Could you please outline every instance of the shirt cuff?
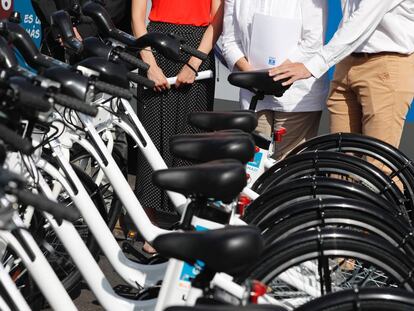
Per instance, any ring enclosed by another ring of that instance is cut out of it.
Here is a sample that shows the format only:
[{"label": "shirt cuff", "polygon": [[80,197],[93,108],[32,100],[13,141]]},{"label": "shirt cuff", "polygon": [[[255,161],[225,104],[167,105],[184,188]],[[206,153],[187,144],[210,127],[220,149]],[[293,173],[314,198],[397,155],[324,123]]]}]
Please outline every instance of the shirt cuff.
[{"label": "shirt cuff", "polygon": [[330,68],[329,64],[327,64],[323,57],[319,55],[315,55],[314,57],[304,63],[305,67],[309,70],[314,77],[318,79],[324,75]]},{"label": "shirt cuff", "polygon": [[234,68],[236,64],[241,58],[245,57],[245,56],[242,51],[238,50],[240,49],[236,49],[231,51],[230,50],[227,54],[226,52],[225,58],[230,71],[234,71]]}]

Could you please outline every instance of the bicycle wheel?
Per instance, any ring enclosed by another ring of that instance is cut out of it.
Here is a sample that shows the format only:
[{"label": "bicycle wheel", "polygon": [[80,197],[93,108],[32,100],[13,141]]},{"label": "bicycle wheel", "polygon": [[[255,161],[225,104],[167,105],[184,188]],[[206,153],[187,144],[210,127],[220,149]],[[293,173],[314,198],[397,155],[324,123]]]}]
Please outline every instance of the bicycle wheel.
[{"label": "bicycle wheel", "polygon": [[254,225],[258,223],[263,219],[272,215],[280,209],[293,203],[302,201],[313,198],[351,198],[359,200],[363,202],[369,202],[382,208],[389,211],[392,215],[401,219],[408,224],[405,214],[401,212],[397,206],[390,202],[363,186],[349,182],[341,180],[323,177],[308,177],[290,181],[284,184],[275,186],[260,196],[247,207],[243,219],[248,223]]},{"label": "bicycle wheel", "polygon": [[404,188],[404,192],[409,199],[406,203],[411,216],[414,206],[414,165],[412,161],[398,149],[378,139],[357,134],[345,133],[338,133],[320,136],[310,140],[293,149],[288,156],[316,150],[327,150],[352,154],[356,156],[373,159],[381,163],[388,170],[388,175],[396,181],[401,183]]},{"label": "bicycle wheel", "polygon": [[271,217],[264,219],[256,225],[262,230],[262,235],[267,246],[300,231],[315,230],[318,228],[340,227],[368,233],[381,237],[406,254],[407,258],[414,258],[414,243],[408,238],[411,234],[411,229],[405,224],[396,219],[387,211],[367,202],[361,202],[357,200],[343,198],[339,199],[331,198],[326,199],[311,199],[288,206],[276,213]]},{"label": "bicycle wheel", "polygon": [[405,259],[405,255],[384,240],[368,234],[345,229],[322,229],[313,231],[300,232],[276,243],[267,248],[259,261],[238,280],[243,282],[247,277],[259,280],[268,286],[268,294],[290,306],[297,307],[309,301],[330,293],[352,288],[379,287],[396,287],[403,288],[409,291],[413,291],[414,285],[411,275],[412,265],[410,261]]},{"label": "bicycle wheel", "polygon": [[413,294],[402,290],[389,288],[385,289],[379,288],[375,289],[364,288],[356,290],[349,290],[330,294],[312,301],[296,309],[296,311],[392,311],[407,311],[414,310],[414,298]]},{"label": "bicycle wheel", "polygon": [[[105,203],[106,217],[105,219],[110,230],[113,230],[122,211],[122,204],[113,189],[110,183],[102,173],[96,160],[92,156],[79,146],[76,144],[72,151],[71,156],[71,163],[77,166],[95,182],[99,179],[99,190],[102,194]],[[114,140],[114,147],[112,151],[112,155],[115,161],[126,177],[127,175],[127,160],[124,154],[123,149],[126,143],[125,134],[117,132],[117,136]]]},{"label": "bicycle wheel", "polygon": [[253,186],[253,190],[259,193],[264,193],[270,188],[280,184],[288,182],[289,180],[314,176],[322,176],[351,181],[363,185],[399,206],[404,211],[406,199],[398,187],[388,176],[375,166],[363,160],[356,157],[341,153],[325,151],[314,151],[292,156],[276,164],[262,175]]}]

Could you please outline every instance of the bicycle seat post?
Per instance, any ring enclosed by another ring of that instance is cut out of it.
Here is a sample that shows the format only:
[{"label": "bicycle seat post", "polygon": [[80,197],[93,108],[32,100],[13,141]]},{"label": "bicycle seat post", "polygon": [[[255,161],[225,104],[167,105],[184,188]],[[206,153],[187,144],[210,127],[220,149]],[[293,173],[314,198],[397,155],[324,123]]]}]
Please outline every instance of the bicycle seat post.
[{"label": "bicycle seat post", "polygon": [[263,100],[265,96],[265,93],[261,91],[251,91],[255,94],[252,98],[250,103],[249,110],[254,111],[256,111],[257,105],[259,100]]},{"label": "bicycle seat post", "polygon": [[200,210],[206,206],[206,200],[202,198],[196,197],[191,197],[190,200],[191,200],[186,209],[182,218],[182,219],[181,223],[179,227],[183,230],[186,231],[190,231],[194,229],[192,226],[192,220],[193,216],[197,215]]}]

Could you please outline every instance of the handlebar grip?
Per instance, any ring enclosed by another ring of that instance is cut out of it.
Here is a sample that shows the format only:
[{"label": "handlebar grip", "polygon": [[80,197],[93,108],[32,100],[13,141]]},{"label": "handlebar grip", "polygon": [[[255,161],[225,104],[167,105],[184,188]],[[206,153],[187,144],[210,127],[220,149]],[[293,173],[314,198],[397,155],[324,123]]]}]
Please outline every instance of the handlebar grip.
[{"label": "handlebar grip", "polygon": [[155,82],[140,75],[135,73],[129,72],[127,75],[127,76],[129,80],[147,88],[152,89],[155,87]]},{"label": "handlebar grip", "polygon": [[199,59],[205,61],[203,60],[207,60],[208,56],[208,55],[188,45],[184,44],[181,45],[181,50],[186,53]]},{"label": "handlebar grip", "polygon": [[56,219],[61,220],[63,219],[72,222],[76,221],[80,218],[80,214],[77,210],[73,208],[69,208],[62,204],[57,203],[50,200],[43,196],[34,194],[26,190],[17,190],[12,192],[17,198],[20,204],[29,205],[33,207],[38,210],[46,212],[54,216]]},{"label": "handlebar grip", "polygon": [[56,103],[60,105],[77,111],[84,114],[94,117],[98,114],[98,108],[94,106],[87,105],[87,104],[75,98],[66,95],[60,94],[53,94],[52,97],[56,102]]},{"label": "handlebar grip", "polygon": [[122,98],[127,99],[132,99],[132,94],[130,90],[116,86],[100,81],[95,81],[94,84],[97,90],[101,91],[101,92],[109,94],[113,96]]},{"label": "handlebar grip", "polygon": [[33,146],[29,140],[21,137],[17,133],[12,130],[1,124],[0,125],[0,139],[4,141],[7,145],[9,145],[14,149],[24,154],[29,155],[32,153]]},{"label": "handlebar grip", "polygon": [[119,56],[122,60],[127,62],[139,69],[147,72],[150,66],[146,63],[137,58],[130,54],[126,52],[119,52]]}]

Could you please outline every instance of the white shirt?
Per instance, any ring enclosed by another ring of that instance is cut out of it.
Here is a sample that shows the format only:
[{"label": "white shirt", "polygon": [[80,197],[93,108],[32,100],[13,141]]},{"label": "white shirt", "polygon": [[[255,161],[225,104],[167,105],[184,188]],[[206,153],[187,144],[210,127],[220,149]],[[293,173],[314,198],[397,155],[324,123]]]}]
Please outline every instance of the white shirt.
[{"label": "white shirt", "polygon": [[[319,51],[324,44],[326,24],[327,4],[326,0],[225,0],[224,26],[222,39],[223,47],[223,55],[232,71],[237,61],[249,55],[252,23],[254,14],[260,13],[277,17],[301,19],[302,23],[302,32],[298,40],[297,48],[288,58],[293,62],[304,62],[312,58],[315,52]],[[269,109],[277,111],[290,112],[320,111],[324,108],[328,90],[328,80],[326,76],[319,79],[312,78],[296,82],[280,99],[273,96],[268,96],[258,104],[257,110]],[[252,95],[248,90],[241,90],[240,100],[243,107],[248,109]],[[268,35],[271,41],[271,28]]]},{"label": "white shirt", "polygon": [[324,47],[310,60],[304,63],[314,77],[320,77],[331,67],[338,63],[347,56],[354,52],[374,53],[383,52],[395,52],[408,55],[414,53],[414,0],[342,0],[343,15],[344,15],[342,24],[330,42]]}]

